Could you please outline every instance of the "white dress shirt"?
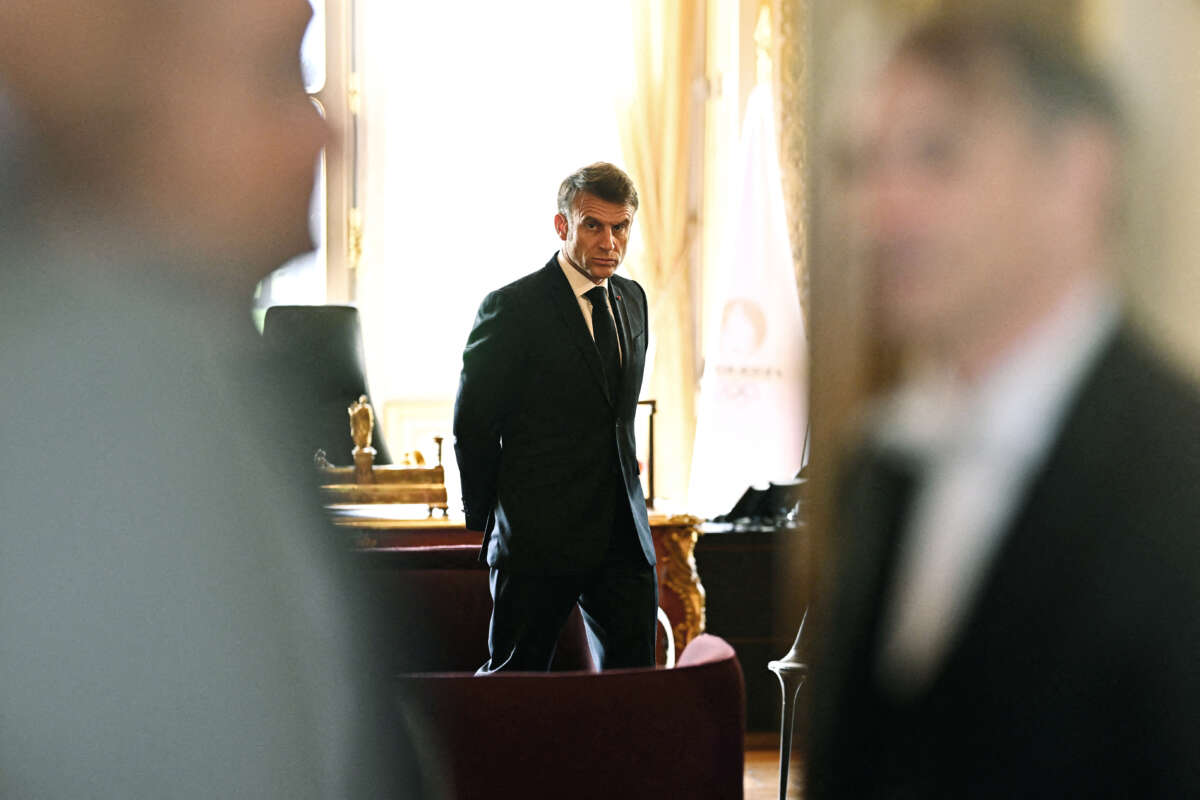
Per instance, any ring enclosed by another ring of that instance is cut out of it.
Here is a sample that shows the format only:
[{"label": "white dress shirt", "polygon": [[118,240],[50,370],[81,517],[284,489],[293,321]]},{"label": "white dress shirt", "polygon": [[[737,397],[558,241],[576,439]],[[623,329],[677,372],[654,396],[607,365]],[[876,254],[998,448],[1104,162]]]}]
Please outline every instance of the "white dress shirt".
[{"label": "white dress shirt", "polygon": [[1108,286],[1090,281],[1078,288],[982,379],[967,385],[947,374],[928,374],[906,384],[885,403],[874,431],[880,446],[916,457],[923,468],[896,563],[896,577],[884,611],[878,673],[883,686],[899,696],[915,693],[927,684],[965,620],[981,582],[1032,479],[1044,461],[1079,384],[1115,328],[1118,315],[1115,297]]},{"label": "white dress shirt", "polygon": [[[588,291],[599,286],[606,289],[605,293],[606,307],[616,330],[617,322],[611,304],[607,290],[607,279],[602,280],[598,285],[568,263],[560,250],[558,257],[558,262],[566,277],[575,295],[589,332],[595,340],[595,336],[592,324],[592,304],[590,299],[585,296]],[[623,360],[619,332],[617,336],[618,357]]]}]

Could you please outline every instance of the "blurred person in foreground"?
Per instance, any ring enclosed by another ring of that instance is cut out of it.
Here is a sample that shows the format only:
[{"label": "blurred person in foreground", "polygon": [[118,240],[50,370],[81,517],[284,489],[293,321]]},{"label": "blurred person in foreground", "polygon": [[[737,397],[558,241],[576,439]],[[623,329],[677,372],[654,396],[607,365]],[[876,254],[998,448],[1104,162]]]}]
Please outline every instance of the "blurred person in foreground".
[{"label": "blurred person in foreground", "polygon": [[274,444],[290,433],[259,358],[248,306],[254,284],[274,266],[312,246],[306,224],[314,163],[330,134],[305,93],[297,54],[311,8],[305,0],[187,2],[47,0],[0,5],[0,369],[0,406],[9,412],[0,437],[0,795],[6,798],[321,797],[405,796],[413,763],[383,691],[371,678],[356,605],[304,464],[278,469]]},{"label": "blurred person in foreground", "polygon": [[880,406],[840,486],[835,595],[823,658],[814,677],[810,797],[1140,797],[1200,795],[1200,403],[1194,388],[1168,369],[1125,321],[1112,281],[1119,227],[1123,141],[1121,116],[1112,91],[1066,42],[1046,38],[1017,23],[988,18],[941,17],[907,35],[881,75],[864,135],[850,147],[844,163],[848,208],[864,241],[880,336],[907,354],[912,369]]}]

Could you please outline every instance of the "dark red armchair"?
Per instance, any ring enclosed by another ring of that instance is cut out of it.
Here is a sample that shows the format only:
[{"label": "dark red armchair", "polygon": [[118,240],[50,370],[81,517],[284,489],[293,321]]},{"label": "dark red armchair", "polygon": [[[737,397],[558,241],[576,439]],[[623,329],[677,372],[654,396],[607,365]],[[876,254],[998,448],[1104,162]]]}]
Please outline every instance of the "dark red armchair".
[{"label": "dark red armchair", "polygon": [[398,680],[400,705],[413,727],[430,747],[430,771],[448,787],[451,798],[555,798],[625,800],[675,798],[734,800],[743,796],[744,683],[733,649],[721,638],[704,634],[688,645],[674,669],[653,668],[595,673],[503,674],[484,677],[451,673],[407,675]]}]

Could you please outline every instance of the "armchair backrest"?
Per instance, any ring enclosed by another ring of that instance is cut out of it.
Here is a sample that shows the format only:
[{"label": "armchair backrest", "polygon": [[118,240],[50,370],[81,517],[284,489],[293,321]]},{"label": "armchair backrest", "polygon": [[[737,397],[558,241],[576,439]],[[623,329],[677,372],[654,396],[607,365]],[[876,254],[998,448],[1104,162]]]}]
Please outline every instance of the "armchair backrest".
[{"label": "armchair backrest", "polygon": [[618,670],[601,673],[501,674],[483,677],[447,674],[408,675],[399,680],[400,703],[439,755],[435,769],[451,787],[450,797],[595,798],[627,800],[685,798],[732,800],[742,797],[745,712],[743,676],[731,646],[715,636],[703,635],[690,643],[673,669]]},{"label": "armchair backrest", "polygon": [[[488,583],[488,568],[478,560],[479,545],[441,545],[437,546],[385,548],[353,552],[357,578],[383,627],[377,634],[376,651],[390,674],[421,672],[473,672],[488,659],[487,641],[492,603]],[[593,668],[582,617],[576,607],[560,637],[553,666],[554,670],[588,670]]]}]

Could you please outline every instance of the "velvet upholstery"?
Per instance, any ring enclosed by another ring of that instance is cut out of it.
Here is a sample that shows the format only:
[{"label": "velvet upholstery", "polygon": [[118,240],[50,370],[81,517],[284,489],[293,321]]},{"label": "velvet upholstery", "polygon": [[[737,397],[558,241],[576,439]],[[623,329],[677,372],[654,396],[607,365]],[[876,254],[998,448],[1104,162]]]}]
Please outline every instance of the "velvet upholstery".
[{"label": "velvet upholstery", "polygon": [[[386,623],[377,634],[376,652],[391,673],[462,671],[473,672],[488,659],[487,640],[491,609],[487,567],[478,561],[478,544],[367,549],[351,554],[376,615]],[[560,638],[552,669],[559,670],[593,670],[582,618],[577,608],[572,613]]]},{"label": "velvet upholstery", "polygon": [[743,797],[744,681],[732,648],[721,638],[703,634],[690,643],[673,669],[616,670],[602,673],[505,673],[483,677],[466,674],[427,674],[403,676],[398,682],[400,704],[412,723],[424,732],[435,756],[431,766],[449,785],[452,798],[555,798],[627,800],[679,798],[733,800]]}]

